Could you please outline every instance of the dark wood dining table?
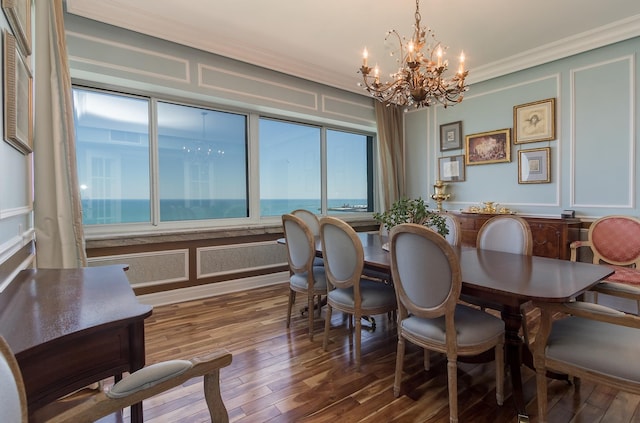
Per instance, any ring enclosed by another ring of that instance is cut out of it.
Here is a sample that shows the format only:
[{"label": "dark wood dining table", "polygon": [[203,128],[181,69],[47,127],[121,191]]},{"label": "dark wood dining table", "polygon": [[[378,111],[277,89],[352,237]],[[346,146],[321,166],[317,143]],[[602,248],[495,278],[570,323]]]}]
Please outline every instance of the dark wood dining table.
[{"label": "dark wood dining table", "polygon": [[[521,365],[526,364],[533,367],[531,356],[528,346],[524,344],[519,334],[522,324],[521,306],[531,300],[551,302],[563,302],[570,301],[581,295],[612,273],[610,268],[600,265],[534,256],[530,256],[465,247],[456,247],[462,271],[462,295],[497,305],[505,325],[505,345],[507,362],[510,368],[512,387],[512,395],[520,421],[527,421],[521,375]],[[390,255],[381,245],[388,240],[377,233],[358,233],[363,246],[365,266],[383,272],[390,272]],[[316,251],[321,255],[321,245],[319,240],[316,244]]]}]

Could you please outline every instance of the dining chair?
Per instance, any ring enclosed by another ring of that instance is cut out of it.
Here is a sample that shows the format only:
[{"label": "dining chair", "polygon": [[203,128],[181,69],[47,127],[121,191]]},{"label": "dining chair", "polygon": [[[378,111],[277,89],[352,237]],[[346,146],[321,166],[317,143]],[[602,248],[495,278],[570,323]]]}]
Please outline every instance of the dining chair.
[{"label": "dining chair", "polygon": [[349,314],[355,322],[355,353],[356,369],[360,371],[361,359],[361,317],[387,313],[397,310],[397,306],[394,288],[388,284],[367,279],[362,276],[364,264],[364,253],[361,241],[354,229],[345,222],[335,217],[323,217],[320,221],[320,231],[327,282],[327,310],[325,318],[325,325],[323,349],[327,351],[333,309]]},{"label": "dining chair", "polygon": [[457,356],[475,355],[493,349],[495,354],[496,378],[496,398],[499,405],[503,404],[505,326],[501,319],[490,314],[458,302],[462,284],[460,262],[452,246],[439,234],[421,225],[413,224],[401,224],[391,229],[390,252],[391,267],[398,304],[398,340],[395,377],[393,390],[396,397],[400,395],[405,349],[405,340],[424,348],[424,364],[427,371],[430,366],[429,351],[446,353],[447,362],[450,422],[458,422],[457,381]]},{"label": "dining chair", "polygon": [[458,218],[452,214],[448,213],[441,213],[440,216],[442,216],[448,229],[448,233],[445,237],[449,244],[455,247],[459,246],[461,243],[461,229],[460,222]]},{"label": "dining chair", "polygon": [[[478,232],[476,246],[479,249],[483,249],[531,256],[533,251],[533,244],[532,233],[529,225],[526,220],[520,217],[511,215],[504,215],[502,216],[495,216],[487,220]],[[522,330],[525,343],[529,344],[529,331],[526,317],[531,308],[531,303],[529,302],[522,305],[521,310],[523,318]],[[488,305],[485,304],[480,306],[500,309],[500,306]]]},{"label": "dining chair", "polygon": [[290,327],[292,307],[295,302],[297,292],[306,295],[308,320],[309,339],[313,341],[314,313],[314,300],[317,296],[317,303],[318,317],[321,317],[322,301],[322,296],[327,294],[327,287],[325,270],[323,266],[314,265],[315,253],[315,238],[309,226],[300,218],[292,214],[286,214],[281,216],[286,243],[287,255],[290,271],[289,286],[289,294],[287,318],[287,328]]},{"label": "dining chair", "polygon": [[[131,405],[183,384],[190,379],[204,375],[204,395],[212,422],[229,422],[228,414],[220,393],[219,370],[232,362],[232,355],[225,350],[218,350],[209,354],[187,360],[172,360],[150,365],[126,376],[114,385],[107,392],[99,390],[80,402],[71,402],[69,408],[64,409],[58,414],[45,416],[47,421],[58,423],[88,423],[117,412]],[[10,423],[27,423],[29,419],[25,386],[17,360],[4,338],[0,336],[0,409],[0,421]],[[46,406],[36,412],[40,415],[46,410]]]},{"label": "dining chair", "polygon": [[[593,255],[592,263],[597,264],[604,264],[614,268],[614,273],[605,280],[608,282],[624,284],[640,288],[640,219],[631,216],[617,215],[601,217],[591,224],[588,231],[587,240],[574,241],[570,244],[571,252],[571,261],[576,261],[579,248],[588,247]],[[637,311],[640,315],[640,300],[636,300]],[[619,286],[620,291],[626,291],[625,287]],[[595,293],[595,300],[597,303],[597,293]]]},{"label": "dining chair", "polygon": [[[308,210],[304,209],[296,209],[291,212],[294,216],[298,217],[303,220],[308,227],[315,238],[319,238],[320,234],[319,232],[320,228],[320,224],[318,216],[312,212]],[[314,266],[323,266],[324,264],[323,259],[319,257],[314,257]]]},{"label": "dining chair", "polygon": [[[591,381],[597,384],[640,395],[640,363],[637,359],[640,342],[640,317],[597,304],[576,301],[567,303],[534,303],[541,311],[540,327],[534,345],[534,366],[536,371],[538,414],[539,421],[543,423],[547,421],[548,402],[547,393],[547,371],[568,375]],[[616,291],[608,289],[608,283],[597,284],[595,290],[608,295],[616,295]],[[558,319],[557,315],[570,316]],[[634,298],[640,301],[640,293]]]}]

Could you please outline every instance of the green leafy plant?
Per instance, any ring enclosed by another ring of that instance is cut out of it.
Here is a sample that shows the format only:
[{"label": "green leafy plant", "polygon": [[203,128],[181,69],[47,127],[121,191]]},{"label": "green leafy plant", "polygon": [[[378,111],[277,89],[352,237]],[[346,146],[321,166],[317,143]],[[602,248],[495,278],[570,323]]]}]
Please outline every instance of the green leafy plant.
[{"label": "green leafy plant", "polygon": [[415,223],[424,225],[433,228],[442,236],[446,236],[449,232],[445,219],[438,213],[428,209],[428,206],[422,198],[413,199],[403,198],[392,204],[391,208],[383,213],[374,213],[373,217],[379,224],[383,224],[388,231],[393,227],[402,223]]}]

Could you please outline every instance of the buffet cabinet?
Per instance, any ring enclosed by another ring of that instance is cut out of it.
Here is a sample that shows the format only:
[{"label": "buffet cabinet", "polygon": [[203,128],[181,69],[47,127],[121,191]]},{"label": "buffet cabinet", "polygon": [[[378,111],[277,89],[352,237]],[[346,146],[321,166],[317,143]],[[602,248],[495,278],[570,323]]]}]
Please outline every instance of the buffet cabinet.
[{"label": "buffet cabinet", "polygon": [[[517,215],[527,221],[531,229],[533,241],[533,255],[567,260],[570,259],[570,243],[579,239],[581,224],[580,219],[568,218],[552,218]],[[478,231],[486,221],[496,214],[450,212],[460,220],[462,245],[475,247]]]}]

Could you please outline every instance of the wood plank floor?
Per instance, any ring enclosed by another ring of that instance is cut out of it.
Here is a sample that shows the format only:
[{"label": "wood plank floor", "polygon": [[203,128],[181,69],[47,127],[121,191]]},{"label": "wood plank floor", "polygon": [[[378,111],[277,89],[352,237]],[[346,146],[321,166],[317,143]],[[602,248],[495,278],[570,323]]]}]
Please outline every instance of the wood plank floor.
[{"label": "wood plank floor", "polygon": [[[308,340],[307,319],[300,316],[298,306],[305,302],[299,299],[290,329],[286,328],[287,283],[208,299],[157,307],[146,323],[147,364],[169,359],[190,357],[222,346],[233,354],[233,363],[221,371],[222,394],[232,422],[448,422],[449,416],[446,379],[446,362],[440,355],[433,358],[431,371],[423,371],[421,350],[408,343],[402,395],[395,399],[392,392],[396,346],[395,324],[383,316],[376,316],[377,327],[375,331],[362,330],[362,370],[357,373],[354,366],[354,350],[348,339],[342,315],[334,312],[330,343],[327,353],[322,350],[323,319],[316,319],[314,342]],[[640,422],[640,396],[626,394],[583,381],[579,389],[563,381],[550,381],[550,422]],[[516,422],[516,416],[509,394],[510,384],[505,385],[506,403],[500,407],[495,402],[494,363],[478,364],[460,363],[458,376],[460,422],[489,423]],[[195,379],[186,385],[144,402],[145,422],[176,422],[187,423],[208,421],[201,380]],[[532,423],[537,421],[534,372],[523,368],[525,398]]]}]

